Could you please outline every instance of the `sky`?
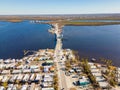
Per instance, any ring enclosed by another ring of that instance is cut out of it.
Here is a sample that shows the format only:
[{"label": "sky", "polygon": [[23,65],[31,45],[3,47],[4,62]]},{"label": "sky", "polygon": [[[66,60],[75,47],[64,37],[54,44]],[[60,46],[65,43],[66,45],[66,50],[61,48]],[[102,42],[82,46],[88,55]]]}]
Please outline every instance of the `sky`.
[{"label": "sky", "polygon": [[0,0],[0,15],[11,15],[24,14],[28,14],[26,15],[31,14],[89,14],[106,13],[120,13],[120,0]]}]

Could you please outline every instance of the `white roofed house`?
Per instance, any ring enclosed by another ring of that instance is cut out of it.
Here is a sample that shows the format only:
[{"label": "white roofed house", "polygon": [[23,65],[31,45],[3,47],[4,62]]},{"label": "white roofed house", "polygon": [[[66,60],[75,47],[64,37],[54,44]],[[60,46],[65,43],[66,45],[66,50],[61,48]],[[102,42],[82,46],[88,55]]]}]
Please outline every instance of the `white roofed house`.
[{"label": "white roofed house", "polygon": [[6,67],[5,64],[0,64],[0,69],[4,69]]},{"label": "white roofed house", "polygon": [[27,82],[29,80],[30,76],[29,74],[25,74],[25,75],[22,81],[25,82]]},{"label": "white roofed house", "polygon": [[0,83],[1,81],[2,80],[4,76],[0,76]]},{"label": "white roofed house", "polygon": [[13,69],[12,74],[19,74],[23,71],[21,70],[14,70]]},{"label": "white roofed house", "polygon": [[107,80],[102,76],[97,76],[96,79],[97,82],[103,82]]},{"label": "white roofed house", "polygon": [[18,75],[13,75],[10,79],[9,81],[13,83],[14,81],[15,83],[16,78],[17,80]]},{"label": "white roofed house", "polygon": [[53,88],[42,88],[42,90],[56,90]]},{"label": "white roofed house", "polygon": [[117,68],[116,71],[116,82],[117,80],[119,87],[120,85],[120,68]]},{"label": "white roofed house", "polygon": [[3,70],[1,74],[10,74],[10,70]]},{"label": "white roofed house", "polygon": [[6,89],[2,86],[0,86],[0,90],[4,90]]},{"label": "white roofed house", "polygon": [[17,78],[18,81],[22,81],[22,80],[24,76],[23,74],[19,74]]},{"label": "white roofed house", "polygon": [[50,87],[53,85],[53,76],[49,75],[50,74],[45,74],[43,80],[43,84],[42,82],[43,87],[47,87],[45,88]]},{"label": "white roofed house", "polygon": [[39,73],[40,71],[40,69],[33,69],[34,74],[35,73]]},{"label": "white roofed house", "polygon": [[23,85],[21,89],[22,90],[27,90],[28,89],[28,85]]},{"label": "white roofed house", "polygon": [[17,69],[22,69],[23,67],[23,65],[19,65],[18,67],[17,65]]},{"label": "white roofed house", "polygon": [[44,72],[49,72],[49,70],[51,66],[44,66]]},{"label": "white roofed house", "polygon": [[53,85],[53,83],[51,82],[43,82],[42,84],[44,88],[52,87]]},{"label": "white roofed house", "polygon": [[40,74],[36,74],[36,78],[35,78],[34,82],[37,83],[41,80],[41,75]]},{"label": "white roofed house", "polygon": [[23,69],[23,73],[31,73],[31,69]]},{"label": "white roofed house", "polygon": [[99,86],[103,89],[107,89],[109,87],[109,83],[106,81],[102,82],[98,82]]},{"label": "white roofed house", "polygon": [[33,69],[38,69],[40,67],[37,65],[31,65],[30,68]]},{"label": "white roofed house", "polygon": [[4,76],[2,80],[3,84],[4,82],[8,82],[8,81],[10,77],[8,76]]},{"label": "white roofed house", "polygon": [[34,81],[35,77],[35,74],[33,74],[31,75],[29,80],[32,81]]}]

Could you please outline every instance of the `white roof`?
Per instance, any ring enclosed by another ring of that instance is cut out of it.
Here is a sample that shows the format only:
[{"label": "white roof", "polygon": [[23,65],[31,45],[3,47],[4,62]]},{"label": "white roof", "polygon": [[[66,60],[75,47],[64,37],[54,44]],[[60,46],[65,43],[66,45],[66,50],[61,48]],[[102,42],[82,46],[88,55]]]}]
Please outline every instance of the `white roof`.
[{"label": "white roof", "polygon": [[96,81],[98,82],[107,80],[102,76],[100,77],[96,77]]},{"label": "white roof", "polygon": [[40,90],[40,88],[39,87],[35,87],[35,90]]},{"label": "white roof", "polygon": [[34,72],[40,72],[40,69],[34,69]]},{"label": "white roof", "polygon": [[54,88],[42,88],[42,90],[54,90]]},{"label": "white roof", "polygon": [[102,76],[102,74],[98,72],[99,73],[92,73],[94,76],[99,77],[97,76]]},{"label": "white roof", "polygon": [[79,79],[79,82],[90,82],[87,80],[89,79],[84,76],[82,76],[82,79]]},{"label": "white roof", "polygon": [[89,62],[88,64],[90,65],[94,65],[94,63]]},{"label": "white roof", "polygon": [[98,69],[91,69],[91,72],[93,73],[97,72],[95,73],[98,73],[101,71]]},{"label": "white roof", "polygon": [[29,79],[30,75],[29,74],[25,74],[24,78],[22,79],[26,81]]},{"label": "white roof", "polygon": [[3,76],[0,76],[0,80],[2,80]]},{"label": "white roof", "polygon": [[44,87],[52,86],[53,83],[51,82],[44,82],[42,83]]},{"label": "white roof", "polygon": [[13,75],[10,80],[11,81],[15,81],[17,79],[18,75]]},{"label": "white roof", "polygon": [[9,78],[8,76],[4,76],[4,79],[3,77],[2,82],[6,82]]},{"label": "white roof", "polygon": [[7,90],[12,90],[12,88],[10,87],[8,87]]},{"label": "white roof", "polygon": [[47,77],[49,78],[44,78],[44,82],[48,82],[46,81],[51,82],[53,81],[53,78],[51,77]]},{"label": "white roof", "polygon": [[13,72],[13,74],[20,73],[21,73],[21,70],[13,70],[12,74]]},{"label": "white roof", "polygon": [[22,80],[23,76],[23,74],[19,74],[17,80]]},{"label": "white roof", "polygon": [[30,80],[32,80],[36,77],[35,76],[33,73],[30,78]]},{"label": "white roof", "polygon": [[98,68],[94,65],[91,65],[90,67],[91,69],[95,69]]},{"label": "white roof", "polygon": [[27,90],[28,85],[27,87],[27,85],[23,85],[21,89],[22,90]]},{"label": "white roof", "polygon": [[104,88],[108,86],[108,82],[98,82],[100,86],[100,87]]},{"label": "white roof", "polygon": [[29,68],[36,69],[40,67],[36,65],[32,65],[33,66],[29,66],[31,67]]},{"label": "white roof", "polygon": [[22,69],[23,65],[20,65],[16,68],[21,69]]},{"label": "white roof", "polygon": [[24,68],[23,73],[30,73],[32,71],[29,69],[25,69]]},{"label": "white roof", "polygon": [[9,74],[10,72],[10,70],[4,70],[3,69],[2,74]]},{"label": "white roof", "polygon": [[0,86],[0,90],[4,90],[4,87],[2,86]]},{"label": "white roof", "polygon": [[35,81],[36,80],[40,80],[41,79],[41,75],[39,74],[37,74],[36,77]]}]

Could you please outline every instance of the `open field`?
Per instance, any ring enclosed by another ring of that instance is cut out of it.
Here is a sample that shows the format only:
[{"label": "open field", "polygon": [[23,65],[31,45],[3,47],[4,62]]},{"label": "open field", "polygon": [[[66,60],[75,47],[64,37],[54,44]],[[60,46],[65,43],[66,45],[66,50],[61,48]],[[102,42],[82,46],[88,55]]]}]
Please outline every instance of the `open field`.
[{"label": "open field", "polygon": [[67,25],[80,26],[96,26],[105,25],[109,25],[120,24],[120,22],[73,22],[65,21],[67,22],[62,22],[63,25]]}]

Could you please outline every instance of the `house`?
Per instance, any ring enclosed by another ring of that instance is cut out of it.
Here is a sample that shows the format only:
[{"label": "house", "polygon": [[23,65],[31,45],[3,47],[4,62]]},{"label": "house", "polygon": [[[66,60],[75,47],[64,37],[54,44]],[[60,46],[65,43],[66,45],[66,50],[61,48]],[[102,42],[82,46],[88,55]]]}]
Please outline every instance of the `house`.
[{"label": "house", "polygon": [[44,72],[49,72],[49,70],[51,66],[44,66]]},{"label": "house", "polygon": [[8,81],[10,77],[6,76],[4,76],[2,80],[2,82],[8,82]]},{"label": "house", "polygon": [[4,70],[3,69],[2,74],[9,74],[10,72],[10,70]]},{"label": "house", "polygon": [[17,78],[18,81],[22,81],[22,80],[24,76],[23,74],[19,74]]},{"label": "house", "polygon": [[29,74],[25,74],[25,75],[22,81],[25,82],[27,82],[29,79],[30,75]]},{"label": "house", "polygon": [[29,69],[25,69],[24,68],[23,73],[31,73],[31,70]]},{"label": "house", "polygon": [[22,90],[27,90],[28,86],[29,85],[23,85],[21,89]]},{"label": "house", "polygon": [[13,75],[10,79],[9,81],[11,82],[15,82],[16,78],[17,80],[18,75]]},{"label": "house", "polygon": [[42,90],[54,90],[54,88],[42,88]]},{"label": "house", "polygon": [[12,74],[19,74],[23,71],[19,70],[14,70],[13,69]]},{"label": "house", "polygon": [[102,82],[106,80],[103,76],[98,76],[100,77],[96,77],[96,81],[98,82]]},{"label": "house", "polygon": [[41,79],[41,75],[39,74],[37,74],[35,80],[34,80],[37,84]]},{"label": "house", "polygon": [[51,82],[43,82],[42,84],[44,88],[50,87],[54,84]]},{"label": "house", "polygon": [[82,86],[90,84],[90,83],[89,79],[84,76],[83,75],[80,79],[79,77],[78,85]]},{"label": "house", "polygon": [[30,81],[34,81],[35,77],[35,75],[33,73],[30,77]]},{"label": "house", "polygon": [[107,87],[109,86],[108,82],[98,82],[99,86],[103,89],[109,88]]},{"label": "house", "polygon": [[46,82],[53,82],[53,77],[47,74],[45,74],[44,77],[43,81]]}]

